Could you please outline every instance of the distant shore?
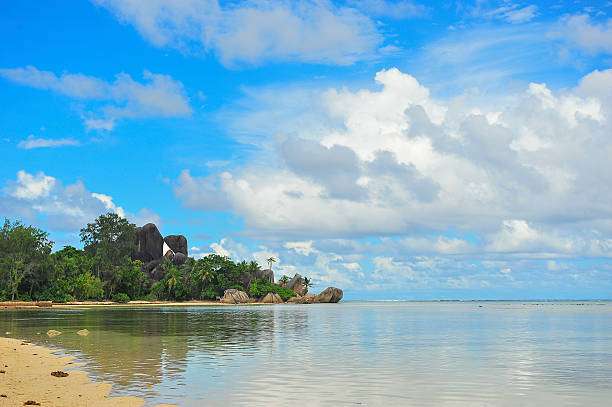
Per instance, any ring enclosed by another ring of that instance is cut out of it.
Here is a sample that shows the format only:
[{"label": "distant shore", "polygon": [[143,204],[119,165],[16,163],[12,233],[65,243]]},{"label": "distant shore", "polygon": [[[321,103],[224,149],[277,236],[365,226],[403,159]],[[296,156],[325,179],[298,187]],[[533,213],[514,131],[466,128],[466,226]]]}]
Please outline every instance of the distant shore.
[{"label": "distant shore", "polygon": [[[67,406],[136,407],[144,405],[145,401],[140,398],[131,396],[123,397],[109,397],[112,384],[100,382],[91,382],[86,372],[71,369],[82,364],[72,362],[73,357],[60,357],[54,354],[52,350],[13,338],[0,337],[0,406],[15,406],[30,405],[53,406]],[[157,405],[157,407],[170,407],[170,405]]]},{"label": "distant shore", "polygon": [[34,309],[57,308],[103,307],[120,307],[149,306],[153,307],[160,306],[209,306],[264,305],[272,305],[267,303],[258,302],[235,304],[224,303],[217,301],[189,300],[191,301],[132,301],[125,303],[120,303],[109,301],[94,301],[72,302],[58,303],[44,302],[38,302],[10,301],[0,302],[0,310],[13,309]]}]

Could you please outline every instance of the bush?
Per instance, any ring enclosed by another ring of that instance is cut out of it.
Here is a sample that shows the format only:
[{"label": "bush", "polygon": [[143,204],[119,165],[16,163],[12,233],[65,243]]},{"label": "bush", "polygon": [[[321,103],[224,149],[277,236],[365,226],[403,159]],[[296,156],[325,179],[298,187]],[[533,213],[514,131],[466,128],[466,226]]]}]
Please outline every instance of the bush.
[{"label": "bush", "polygon": [[130,301],[130,298],[127,294],[123,293],[117,293],[112,296],[112,300],[113,302],[122,303],[126,303]]},{"label": "bush", "polygon": [[252,282],[249,291],[249,295],[253,297],[262,297],[269,293],[274,293],[279,295],[285,301],[290,298],[298,295],[292,290],[284,287],[279,287],[274,285],[264,278],[260,278]]}]

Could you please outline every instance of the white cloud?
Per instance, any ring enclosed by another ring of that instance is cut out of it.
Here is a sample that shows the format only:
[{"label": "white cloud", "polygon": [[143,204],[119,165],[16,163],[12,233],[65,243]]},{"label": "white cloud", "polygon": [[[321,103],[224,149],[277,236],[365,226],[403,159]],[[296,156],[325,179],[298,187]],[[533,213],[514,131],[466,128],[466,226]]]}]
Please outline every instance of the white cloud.
[{"label": "white cloud", "polygon": [[310,241],[294,242],[286,242],[284,245],[285,248],[294,250],[297,253],[306,256],[310,255],[311,253],[315,253],[316,251],[312,246],[313,242],[311,239]]},{"label": "white cloud", "polygon": [[97,199],[103,203],[104,203],[106,209],[117,214],[125,219],[126,215],[124,209],[120,206],[116,206],[113,200],[112,196],[96,193],[92,193],[91,196]]},{"label": "white cloud", "polygon": [[32,134],[25,140],[23,140],[18,143],[18,148],[28,149],[53,147],[70,146],[79,146],[80,142],[76,140],[69,138],[51,139],[39,138],[35,138]]},{"label": "white cloud", "polygon": [[[413,77],[393,68],[376,74],[379,89],[343,90],[332,89],[320,91],[318,97],[309,97],[311,113],[319,127],[310,127],[290,122],[288,111],[278,115],[264,106],[265,114],[255,119],[275,124],[286,133],[300,136],[278,136],[270,124],[263,134],[264,163],[256,157],[252,163],[203,178],[184,171],[179,178],[174,194],[188,207],[197,210],[228,210],[243,218],[248,235],[302,242],[320,238],[404,236],[396,249],[408,253],[423,252],[450,255],[511,255],[548,256],[603,255],[612,233],[612,210],[608,204],[612,199],[610,154],[611,100],[602,89],[611,86],[607,71],[588,74],[574,90],[553,91],[544,84],[530,84],[525,91],[494,104],[478,104],[479,98],[470,101],[468,95],[446,102],[433,99],[426,88]],[[479,239],[469,241],[444,235],[449,228],[471,233]],[[278,101],[286,97],[279,89]],[[239,127],[248,128],[248,118]],[[294,253],[299,247],[286,246]],[[309,110],[299,105],[298,112]]]},{"label": "white cloud", "polygon": [[126,118],[181,117],[190,115],[192,111],[181,82],[175,80],[167,75],[154,74],[144,70],[143,77],[146,82],[142,83],[133,80],[130,75],[124,73],[116,74],[114,82],[108,82],[101,79],[80,74],[63,73],[59,77],[52,72],[39,70],[31,65],[24,68],[6,69],[0,69],[0,76],[19,84],[45,90],[50,90],[78,100],[88,101],[93,110],[81,115],[88,129],[101,130],[113,130],[116,121]]},{"label": "white cloud", "polygon": [[378,45],[382,42],[382,37],[371,20],[353,8],[336,5],[332,3],[306,0],[287,2],[278,0],[252,1],[224,5],[212,0],[185,0],[181,1],[157,0],[91,0],[96,4],[109,9],[120,21],[132,24],[144,38],[156,46],[174,48],[188,52],[213,52],[225,66],[234,66],[238,64],[259,64],[266,60],[272,60],[347,65],[360,60],[372,58]]},{"label": "white cloud", "polygon": [[483,17],[501,19],[513,24],[524,23],[529,21],[536,17],[538,8],[537,6],[533,5],[522,6],[517,4],[508,3],[503,6],[493,10],[482,13]]},{"label": "white cloud", "polygon": [[21,218],[29,222],[35,222],[51,229],[62,231],[77,231],[102,213],[113,212],[131,221],[140,224],[145,220],[155,220],[157,224],[161,226],[161,218],[146,208],[142,208],[137,215],[130,214],[114,202],[111,196],[105,194],[89,192],[81,181],[64,186],[59,180],[42,172],[34,175],[22,170],[17,173],[17,180],[7,182],[0,196],[0,211],[4,216]]},{"label": "white cloud", "polygon": [[45,175],[42,171],[35,175],[30,174],[20,169],[17,174],[17,181],[10,183],[4,190],[5,193],[17,199],[31,201],[40,198],[45,198],[49,196],[50,192],[55,186],[56,182],[55,178]]},{"label": "white cloud", "polygon": [[593,21],[588,14],[578,14],[562,18],[556,30],[551,31],[550,36],[557,39],[564,41],[568,47],[574,48],[592,54],[597,54],[601,53],[608,54],[612,54],[612,18],[607,19],[601,23]]}]

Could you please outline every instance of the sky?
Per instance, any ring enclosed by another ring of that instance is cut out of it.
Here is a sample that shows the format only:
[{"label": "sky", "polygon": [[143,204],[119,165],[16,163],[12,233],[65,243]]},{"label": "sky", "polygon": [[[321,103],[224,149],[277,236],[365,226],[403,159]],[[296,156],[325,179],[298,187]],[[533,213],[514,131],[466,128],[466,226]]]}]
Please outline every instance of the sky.
[{"label": "sky", "polygon": [[66,245],[80,246],[78,231],[102,213],[113,211],[138,225],[154,222],[164,235],[185,234],[193,257],[214,253],[264,264],[267,257],[276,257],[275,274],[311,276],[316,293],[329,285],[343,288],[346,300],[531,299],[612,299],[612,2],[566,1],[526,2],[503,1],[421,2],[406,0],[287,1],[137,0],[46,1],[0,2],[0,218],[18,219],[49,231],[56,250]]}]

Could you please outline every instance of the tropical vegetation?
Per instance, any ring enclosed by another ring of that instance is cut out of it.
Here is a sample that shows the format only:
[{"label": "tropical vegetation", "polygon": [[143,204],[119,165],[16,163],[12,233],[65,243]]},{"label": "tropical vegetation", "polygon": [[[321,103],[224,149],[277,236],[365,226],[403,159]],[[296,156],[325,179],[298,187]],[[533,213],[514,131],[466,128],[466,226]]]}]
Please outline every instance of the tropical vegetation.
[{"label": "tropical vegetation", "polygon": [[[266,279],[251,281],[251,277],[260,271],[260,266],[255,262],[234,262],[230,258],[216,254],[211,254],[199,259],[188,258],[184,264],[177,266],[167,260],[159,266],[164,270],[164,278],[152,284],[143,271],[143,263],[130,257],[135,249],[135,225],[114,213],[109,213],[100,216],[80,231],[83,250],[68,245],[52,253],[53,243],[44,230],[15,221],[6,218],[0,232],[0,300],[45,301],[59,302],[93,300],[110,300],[118,302],[127,302],[134,299],[178,301],[196,299],[209,300],[223,296],[225,289],[234,288],[248,292],[253,297],[261,297],[270,292],[278,294],[285,300],[296,295],[292,290],[272,284]],[[270,266],[277,260],[272,257],[266,260]],[[285,276],[282,280],[285,284],[290,279]]]}]

